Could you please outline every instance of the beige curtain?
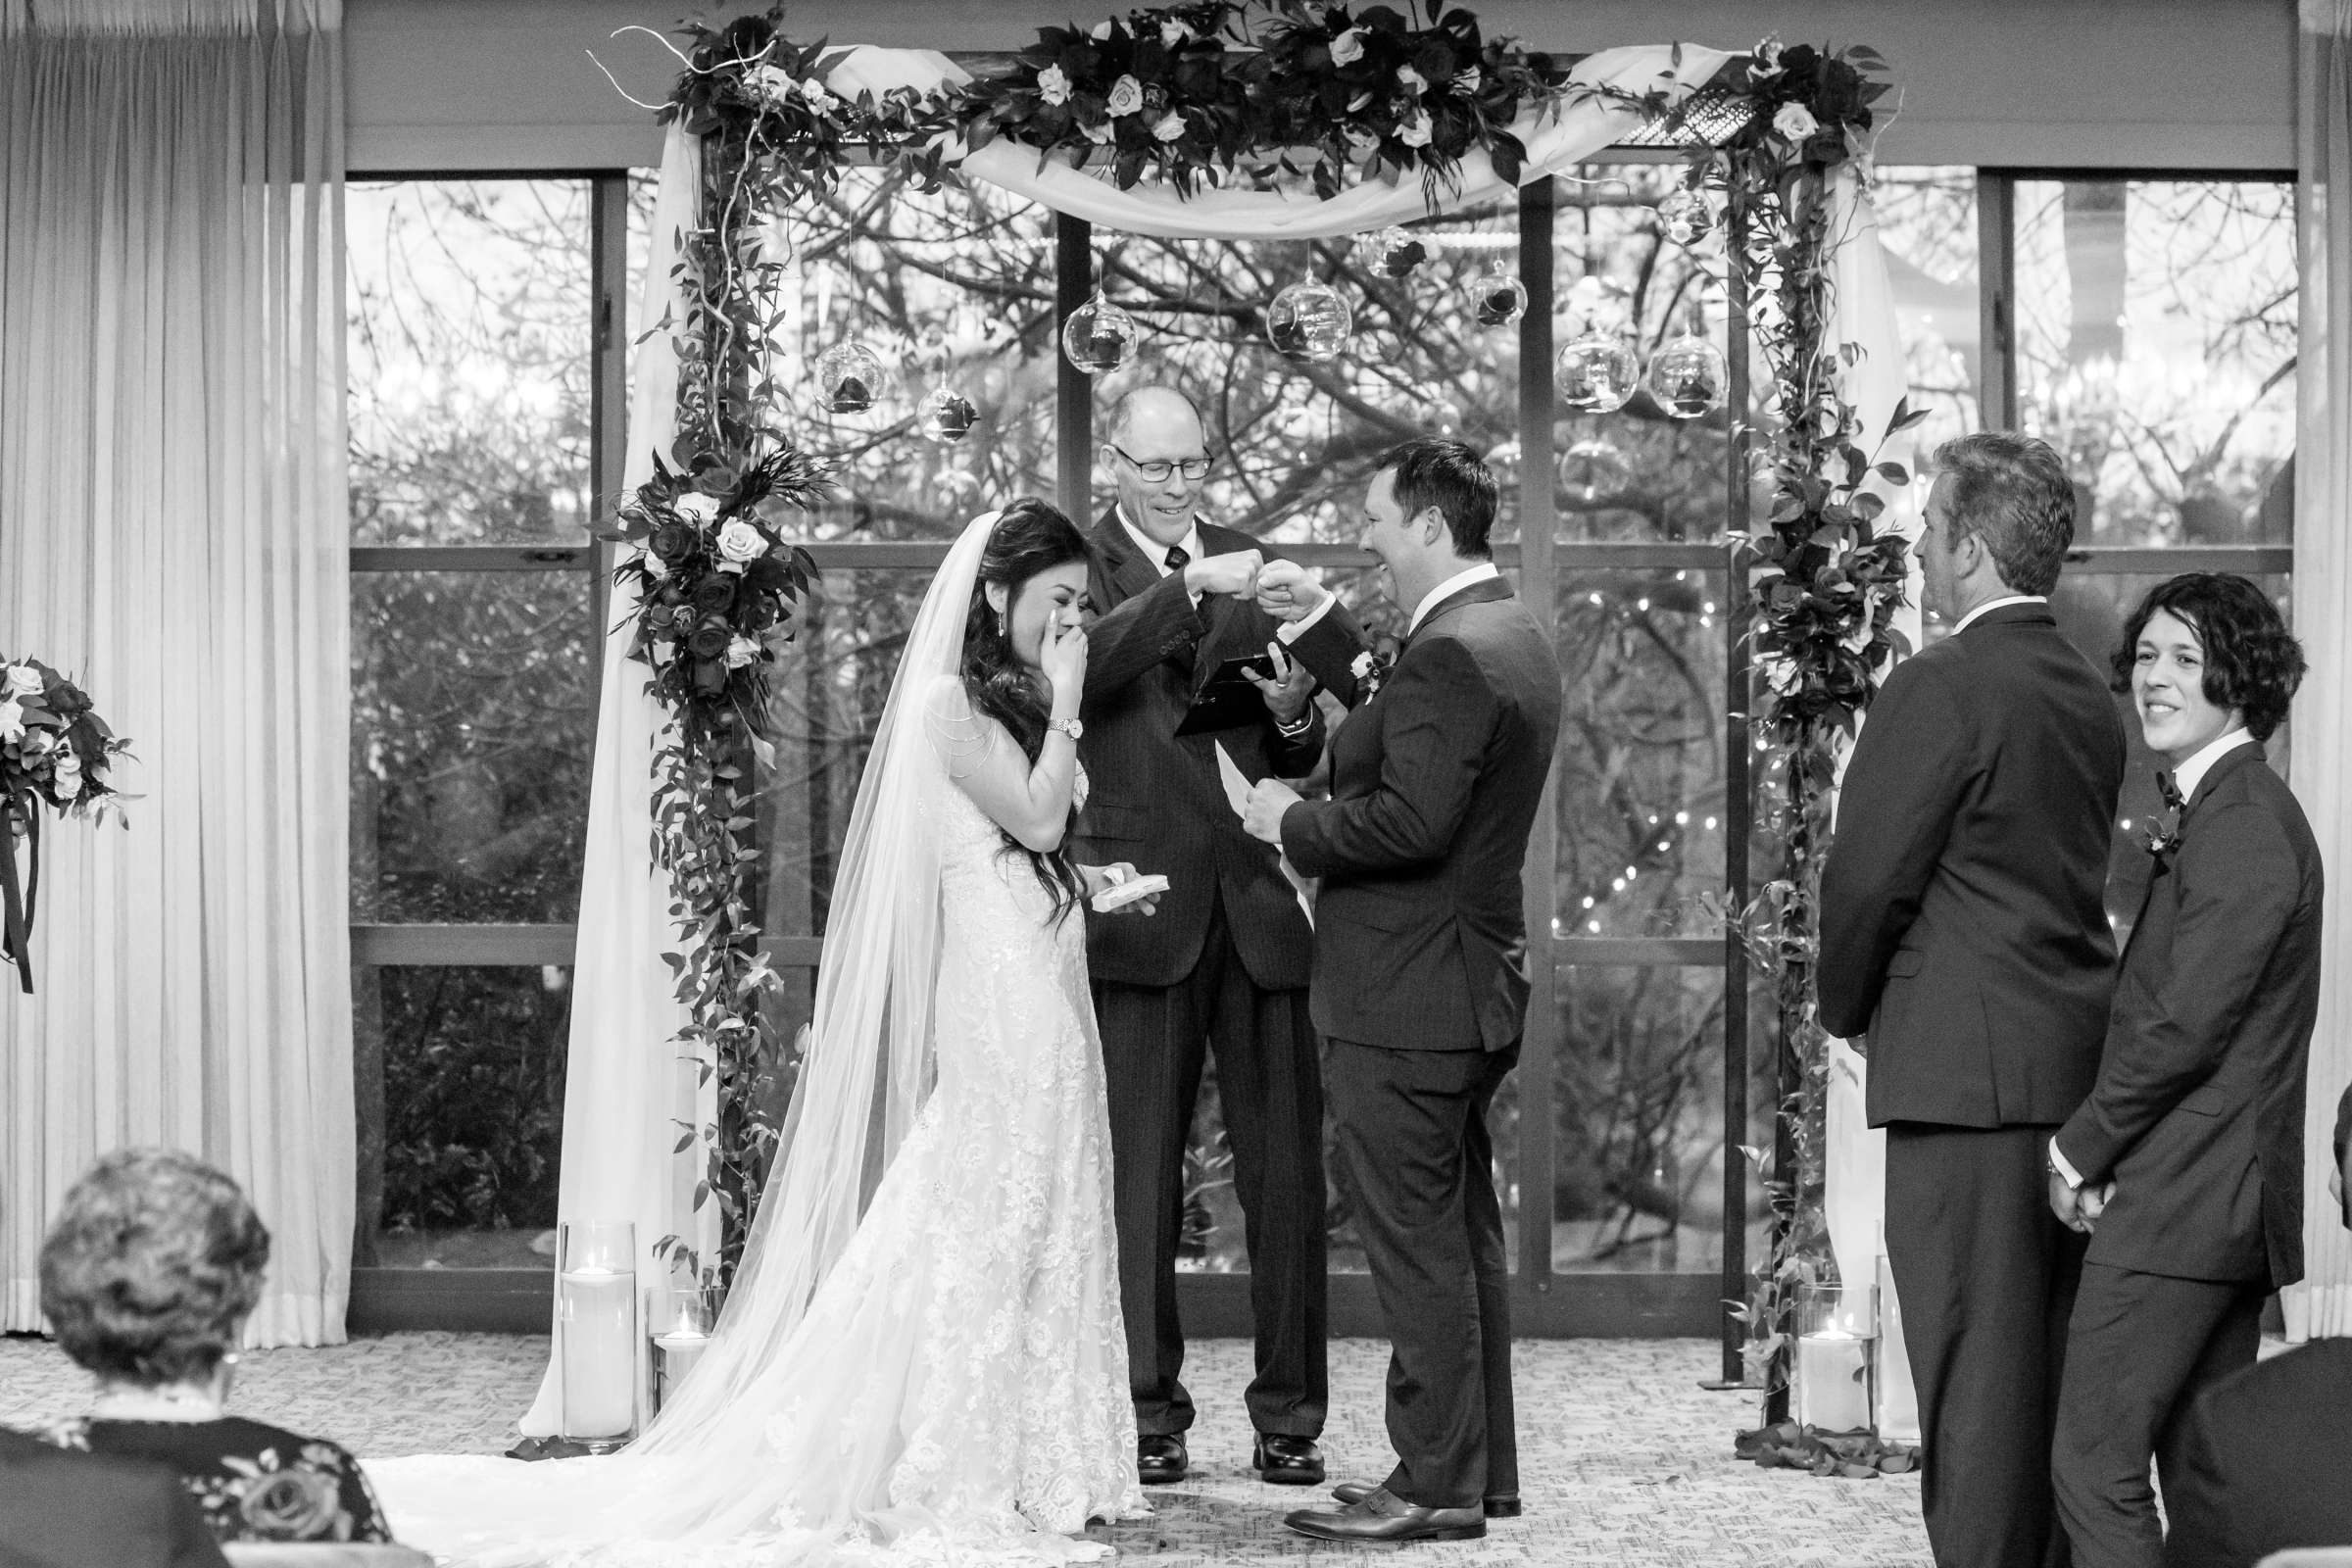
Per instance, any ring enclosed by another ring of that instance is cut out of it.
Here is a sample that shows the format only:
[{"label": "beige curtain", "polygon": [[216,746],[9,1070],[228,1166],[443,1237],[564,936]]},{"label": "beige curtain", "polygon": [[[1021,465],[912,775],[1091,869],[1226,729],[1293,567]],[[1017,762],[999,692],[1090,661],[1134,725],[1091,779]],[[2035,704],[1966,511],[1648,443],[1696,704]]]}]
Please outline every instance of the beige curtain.
[{"label": "beige curtain", "polygon": [[0,994],[0,1328],[36,1329],[38,1239],[65,1189],[97,1155],[122,1145],[174,1145],[216,1162],[244,1184],[275,1237],[270,1277],[250,1334],[257,1345],[341,1341],[355,1202],[347,916],[348,566],[343,412],[341,0],[0,0],[0,653],[36,655],[76,676],[137,754],[118,780],[131,794],[129,831],[65,823],[46,835],[32,997]]},{"label": "beige curtain", "polygon": [[2302,0],[2298,106],[2300,321],[2292,616],[2311,665],[2291,717],[2290,780],[2318,835],[2328,880],[2320,1015],[2311,1052],[2307,1116],[2305,1283],[2283,1294],[2289,1337],[2352,1336],[2352,1243],[2327,1186],[2336,1102],[2352,1076],[2352,194],[2332,187],[2352,177],[2352,4],[2344,0]]}]

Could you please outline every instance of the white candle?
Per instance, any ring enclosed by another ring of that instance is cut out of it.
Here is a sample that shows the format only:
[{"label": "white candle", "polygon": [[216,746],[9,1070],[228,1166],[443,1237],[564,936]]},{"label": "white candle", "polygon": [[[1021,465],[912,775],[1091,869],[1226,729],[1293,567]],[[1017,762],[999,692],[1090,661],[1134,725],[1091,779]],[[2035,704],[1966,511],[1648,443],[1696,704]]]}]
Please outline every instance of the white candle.
[{"label": "white candle", "polygon": [[710,1344],[709,1335],[690,1329],[675,1329],[657,1337],[655,1342],[662,1351],[660,1394],[661,1402],[666,1404],[695,1366]]},{"label": "white candle", "polygon": [[635,1317],[636,1288],[634,1272],[589,1266],[562,1274],[564,1344],[562,1377],[564,1437],[585,1442],[626,1439],[635,1425],[636,1337]]},{"label": "white candle", "polygon": [[1870,1341],[1835,1330],[1800,1336],[1796,1348],[1796,1396],[1800,1420],[1826,1432],[1842,1432],[1869,1428],[1871,1419],[1867,1365]]}]

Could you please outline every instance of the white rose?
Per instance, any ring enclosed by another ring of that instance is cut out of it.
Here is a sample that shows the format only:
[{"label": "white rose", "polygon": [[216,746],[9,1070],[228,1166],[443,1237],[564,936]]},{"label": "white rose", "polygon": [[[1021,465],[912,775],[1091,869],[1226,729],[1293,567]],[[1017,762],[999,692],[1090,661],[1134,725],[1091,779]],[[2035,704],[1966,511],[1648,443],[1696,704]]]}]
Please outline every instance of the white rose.
[{"label": "white rose", "polygon": [[1334,37],[1330,46],[1331,57],[1335,65],[1346,66],[1353,63],[1361,58],[1365,51],[1364,36],[1361,28],[1351,27]]},{"label": "white rose", "polygon": [[809,78],[796,84],[797,91],[812,112],[819,115],[829,114],[838,104],[839,100],[814,78]]},{"label": "white rose", "polygon": [[742,518],[729,520],[719,531],[716,542],[718,553],[728,562],[747,563],[767,554],[767,542],[756,527]]},{"label": "white rose", "polygon": [[1783,46],[1778,35],[1768,35],[1757,44],[1752,53],[1751,77],[1760,79],[1779,74],[1782,69],[1781,61]]},{"label": "white rose", "polygon": [[1759,662],[1770,689],[1777,694],[1785,696],[1794,694],[1802,687],[1802,673],[1796,662],[1785,655],[1771,654],[1765,656]]},{"label": "white rose", "polygon": [[660,557],[649,551],[642,554],[641,563],[650,575],[658,578],[667,576],[669,569],[667,564]]},{"label": "white rose", "polygon": [[1427,81],[1413,67],[1408,65],[1397,68],[1396,78],[1399,84],[1406,92],[1415,96],[1421,95],[1426,89]]},{"label": "white rose", "polygon": [[0,741],[21,741],[25,734],[25,725],[21,702],[14,695],[0,700]]},{"label": "white rose", "polygon": [[1475,65],[1456,74],[1452,84],[1455,90],[1461,94],[1475,96],[1483,87],[1483,75],[1480,68]]},{"label": "white rose", "polygon": [[7,667],[4,695],[11,697],[39,696],[45,691],[45,682],[40,672],[27,663]]},{"label": "white rose", "polygon": [[54,764],[51,787],[59,797],[69,800],[76,798],[82,791],[84,782],[78,756],[70,750],[62,752]]},{"label": "white rose", "polygon": [[1398,140],[1408,147],[1425,147],[1431,142],[1433,129],[1431,120],[1426,112],[1418,110],[1399,126],[1397,133]]},{"label": "white rose", "polygon": [[725,657],[726,665],[732,669],[742,668],[754,662],[760,651],[760,643],[739,635],[731,639]]},{"label": "white rose", "polygon": [[720,510],[720,504],[716,498],[697,492],[680,495],[673,503],[673,510],[687,521],[697,526],[707,525],[715,519]]},{"label": "white rose", "polygon": [[1784,105],[1773,119],[1774,131],[1790,142],[1801,141],[1815,133],[1820,127],[1815,118],[1803,105],[1791,102]]},{"label": "white rose", "polygon": [[1171,19],[1161,23],[1160,37],[1163,47],[1172,49],[1191,39],[1193,35],[1191,28],[1183,21]]},{"label": "white rose", "polygon": [[1061,105],[1068,100],[1070,86],[1066,74],[1056,65],[1045,67],[1039,74],[1037,85],[1044,102],[1050,105]]},{"label": "white rose", "polygon": [[1115,118],[1133,114],[1143,106],[1144,94],[1140,82],[1131,74],[1122,74],[1114,83],[1106,99],[1106,113]]},{"label": "white rose", "polygon": [[1155,139],[1164,143],[1176,141],[1185,134],[1187,127],[1185,120],[1180,113],[1170,112],[1152,125],[1152,134]]},{"label": "white rose", "polygon": [[790,95],[796,86],[795,79],[781,67],[771,63],[760,66],[751,74],[752,81],[769,99],[780,99]]}]

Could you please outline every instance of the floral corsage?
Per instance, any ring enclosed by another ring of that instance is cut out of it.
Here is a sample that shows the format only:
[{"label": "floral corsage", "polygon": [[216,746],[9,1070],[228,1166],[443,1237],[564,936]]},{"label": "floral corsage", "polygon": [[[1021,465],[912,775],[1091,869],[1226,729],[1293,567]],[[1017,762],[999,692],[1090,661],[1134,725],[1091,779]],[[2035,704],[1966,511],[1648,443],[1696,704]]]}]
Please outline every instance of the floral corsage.
[{"label": "floral corsage", "polygon": [[1368,702],[1378,695],[1393,669],[1397,658],[1397,649],[1393,639],[1383,638],[1374,647],[1358,653],[1349,667],[1358,684],[1358,702]]}]

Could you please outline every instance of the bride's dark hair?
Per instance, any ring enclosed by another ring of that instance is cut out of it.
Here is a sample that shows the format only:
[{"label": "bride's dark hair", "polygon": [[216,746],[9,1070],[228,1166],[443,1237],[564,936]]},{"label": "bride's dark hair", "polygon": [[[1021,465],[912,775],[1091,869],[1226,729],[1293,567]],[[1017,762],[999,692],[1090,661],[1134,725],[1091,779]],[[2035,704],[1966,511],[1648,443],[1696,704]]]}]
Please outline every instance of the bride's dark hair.
[{"label": "bride's dark hair", "polygon": [[[1036,675],[1017,656],[1010,640],[1009,617],[1024,588],[1040,573],[1072,561],[1092,563],[1092,553],[1081,531],[1055,508],[1035,497],[1021,497],[1002,509],[980,563],[967,616],[959,673],[974,709],[1004,724],[1033,765],[1042,751],[1050,710]],[[1054,921],[1064,919],[1083,898],[1083,883],[1066,852],[1070,834],[1078,815],[1074,797],[1062,844],[1049,853],[1032,852],[1001,828],[1005,854],[1025,857],[1054,904]],[[1006,612],[1001,617],[986,597],[991,583],[1006,589]]]}]

